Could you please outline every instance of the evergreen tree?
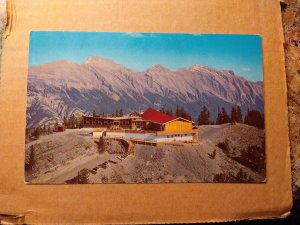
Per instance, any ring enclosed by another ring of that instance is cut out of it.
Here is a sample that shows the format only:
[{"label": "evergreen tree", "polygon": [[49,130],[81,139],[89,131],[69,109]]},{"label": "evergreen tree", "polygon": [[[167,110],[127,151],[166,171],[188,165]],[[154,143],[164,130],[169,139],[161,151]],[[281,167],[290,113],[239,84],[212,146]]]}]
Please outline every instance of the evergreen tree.
[{"label": "evergreen tree", "polygon": [[165,113],[166,114],[172,116],[173,116],[173,114],[172,109],[170,109],[168,108]]},{"label": "evergreen tree", "polygon": [[180,111],[179,111],[181,116],[179,117],[181,117],[188,120],[192,120],[192,118],[188,112],[182,107],[180,107]]},{"label": "evergreen tree", "polygon": [[243,123],[243,118],[242,114],[241,109],[238,105],[236,108],[236,118],[235,118],[237,123]]},{"label": "evergreen tree", "polygon": [[69,122],[69,128],[73,129],[76,128],[76,118],[74,114],[73,113],[70,115]]},{"label": "evergreen tree", "polygon": [[184,118],[185,114],[184,108],[181,106],[179,112],[180,112],[180,116]]},{"label": "evergreen tree", "polygon": [[30,148],[29,159],[29,163],[28,163],[30,167],[31,171],[33,171],[33,170],[36,166],[36,159],[35,150],[33,145],[32,144]]},{"label": "evergreen tree", "polygon": [[182,116],[180,114],[180,109],[178,105],[176,108],[175,116],[178,117]]},{"label": "evergreen tree", "polygon": [[264,120],[263,113],[262,115],[259,111],[255,110],[249,110],[248,108],[244,121],[245,124],[256,127],[260,129],[264,129]]},{"label": "evergreen tree", "polygon": [[30,130],[31,129],[27,128],[25,130],[25,136],[26,144],[30,139]]},{"label": "evergreen tree", "polygon": [[238,106],[236,107],[232,107],[231,114],[230,122],[243,123],[243,119],[240,107]]},{"label": "evergreen tree", "polygon": [[124,114],[123,115],[123,110],[121,109],[120,108],[119,115],[120,116],[122,117]]},{"label": "evergreen tree", "polygon": [[57,118],[55,121],[54,130],[57,131],[58,129],[58,123]]},{"label": "evergreen tree", "polygon": [[230,119],[229,115],[227,113],[225,108],[223,107],[222,106],[221,111],[218,107],[218,113],[217,117],[216,124],[220,124],[229,123]]},{"label": "evergreen tree", "polygon": [[89,170],[85,168],[78,172],[78,183],[81,184],[88,184],[89,182]]},{"label": "evergreen tree", "polygon": [[42,134],[42,130],[40,126],[39,126],[35,129],[34,135],[38,140]]},{"label": "evergreen tree", "polygon": [[166,114],[166,111],[164,107],[160,109],[159,112]]},{"label": "evergreen tree", "polygon": [[118,117],[119,115],[119,110],[117,108],[115,111],[115,117]]},{"label": "evergreen tree", "polygon": [[76,128],[82,128],[83,126],[83,114],[78,114],[77,118],[76,119]]},{"label": "evergreen tree", "polygon": [[43,134],[44,136],[47,132],[46,128],[46,124],[44,124],[43,129]]},{"label": "evergreen tree", "polygon": [[222,108],[222,123],[224,124],[225,123],[229,123],[230,122],[230,118],[226,111],[226,110],[223,106]]},{"label": "evergreen tree", "polygon": [[210,112],[209,111],[207,107],[205,106],[204,106],[198,117],[198,125],[207,125],[211,124]]},{"label": "evergreen tree", "polygon": [[47,131],[49,135],[51,133],[51,129],[50,122],[48,124]]},{"label": "evergreen tree", "polygon": [[218,108],[218,112],[216,122],[217,125],[222,124],[222,117],[223,119],[222,111],[221,113],[219,106]]},{"label": "evergreen tree", "polygon": [[175,114],[176,117],[181,117],[188,120],[192,120],[192,118],[190,114],[182,107],[177,106]]},{"label": "evergreen tree", "polygon": [[63,120],[64,127],[67,127],[68,125],[67,117],[65,116],[64,115]]}]

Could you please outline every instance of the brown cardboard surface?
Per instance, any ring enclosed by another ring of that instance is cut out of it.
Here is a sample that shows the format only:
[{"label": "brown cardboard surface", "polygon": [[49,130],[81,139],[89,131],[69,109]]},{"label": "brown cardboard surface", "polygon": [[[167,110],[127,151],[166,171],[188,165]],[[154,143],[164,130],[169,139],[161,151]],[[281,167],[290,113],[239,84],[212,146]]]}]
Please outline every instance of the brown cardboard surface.
[{"label": "brown cardboard surface", "polygon": [[[216,221],[278,217],[287,215],[291,207],[292,200],[288,132],[286,86],[284,66],[283,38],[279,0],[154,0],[150,1],[142,0],[105,0],[101,1],[85,0],[47,0],[16,0],[9,2],[9,25],[3,51],[0,94],[0,169],[0,214],[25,215],[25,223],[143,223]],[[26,105],[26,94],[28,59],[29,35],[31,30],[146,32],[206,33],[261,34],[263,42],[263,51],[267,161],[267,180],[266,184],[151,184],[34,185],[25,185],[24,180],[24,156]]]}]

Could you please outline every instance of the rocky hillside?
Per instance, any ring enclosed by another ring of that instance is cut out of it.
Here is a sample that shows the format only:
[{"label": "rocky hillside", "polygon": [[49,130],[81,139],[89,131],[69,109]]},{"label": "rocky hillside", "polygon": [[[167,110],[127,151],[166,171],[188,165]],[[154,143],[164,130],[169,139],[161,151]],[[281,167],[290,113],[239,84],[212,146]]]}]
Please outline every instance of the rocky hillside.
[{"label": "rocky hillside", "polygon": [[74,63],[70,61],[58,61],[47,64],[29,68],[28,79],[27,120],[27,127],[33,127],[40,123],[50,121],[56,118],[60,119],[65,115],[70,115],[71,113],[82,112],[86,113],[95,111],[112,113],[118,108],[122,108],[125,113],[135,110],[142,110],[148,107],[159,108],[163,107],[175,109],[176,105],[184,106],[195,119],[204,104],[212,111],[213,118],[216,114],[218,106],[222,106],[230,110],[231,106],[239,105],[245,113],[247,107],[263,111],[263,86],[262,82],[251,82],[236,74],[232,71],[218,70],[200,65],[196,65],[190,68],[181,68],[176,71],[172,71],[160,65],[156,65],[142,72],[137,72],[116,63],[111,60],[93,56],[87,59],[84,63],[80,64]]},{"label": "rocky hillside", "polygon": [[[265,162],[264,131],[244,124],[223,124],[221,125],[199,126],[199,143],[194,145],[187,144],[175,145],[164,145],[154,146],[134,144],[129,141],[127,146],[124,142],[106,139],[104,143],[105,147],[94,141],[90,129],[75,129],[49,135],[43,136],[38,140],[26,144],[26,163],[29,164],[32,147],[35,152],[35,160],[36,164],[32,174],[27,169],[26,181],[33,183],[76,183],[76,177],[80,171],[86,168],[89,172],[89,183],[160,183],[185,182],[265,182]],[[131,146],[133,152],[127,152]]]}]

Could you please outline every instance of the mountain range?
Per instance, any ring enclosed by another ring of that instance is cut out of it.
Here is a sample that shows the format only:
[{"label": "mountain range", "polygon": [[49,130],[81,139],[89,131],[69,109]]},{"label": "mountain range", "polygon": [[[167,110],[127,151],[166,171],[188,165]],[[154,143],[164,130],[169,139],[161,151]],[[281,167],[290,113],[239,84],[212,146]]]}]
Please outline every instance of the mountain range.
[{"label": "mountain range", "polygon": [[125,114],[135,110],[144,110],[149,107],[159,109],[163,107],[172,108],[174,112],[177,105],[182,106],[196,119],[203,106],[207,106],[215,119],[219,107],[225,107],[229,113],[232,106],[240,106],[244,114],[249,107],[263,112],[263,85],[262,81],[254,82],[250,81],[228,70],[219,70],[198,64],[188,68],[180,68],[176,71],[172,71],[161,65],[156,65],[142,72],[138,72],[123,66],[109,59],[93,56],[80,64],[65,60],[57,61],[37,66],[30,67],[28,72],[27,101],[27,127],[32,127],[56,119],[60,119],[73,113],[83,113],[88,114],[94,111],[112,113],[117,109],[122,109]]}]

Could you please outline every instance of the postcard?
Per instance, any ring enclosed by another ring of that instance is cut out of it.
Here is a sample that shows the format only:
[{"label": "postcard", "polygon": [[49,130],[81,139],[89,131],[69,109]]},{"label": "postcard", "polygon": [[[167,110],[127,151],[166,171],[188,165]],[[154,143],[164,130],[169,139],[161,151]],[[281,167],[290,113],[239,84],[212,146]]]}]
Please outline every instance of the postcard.
[{"label": "postcard", "polygon": [[1,66],[0,101],[0,176],[1,222],[28,224],[83,224],[87,223],[104,224],[187,223],[233,221],[247,219],[287,217],[292,205],[285,66],[280,5],[278,0],[261,0],[141,1],[137,0],[115,1],[72,0],[33,1],[7,1],[8,18],[5,30]]},{"label": "postcard", "polygon": [[262,61],[262,44],[260,35],[204,34],[83,32],[71,32],[33,31],[30,36],[27,96],[25,166],[25,180],[30,184],[139,183],[195,183],[199,182],[244,183],[260,183],[266,181],[264,114],[264,99]]}]

